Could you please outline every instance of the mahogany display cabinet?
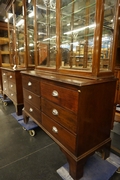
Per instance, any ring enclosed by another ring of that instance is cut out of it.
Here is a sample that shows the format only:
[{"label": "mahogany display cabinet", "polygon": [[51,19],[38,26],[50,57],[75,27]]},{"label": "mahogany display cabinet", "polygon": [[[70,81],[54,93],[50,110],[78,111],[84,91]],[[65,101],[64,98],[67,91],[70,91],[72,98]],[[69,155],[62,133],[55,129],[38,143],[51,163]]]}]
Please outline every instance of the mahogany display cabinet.
[{"label": "mahogany display cabinet", "polygon": [[30,117],[57,143],[64,154],[65,154],[69,164],[69,172],[73,179],[77,180],[84,175],[84,166],[88,158],[97,151],[101,152],[102,156],[104,159],[108,157],[110,152],[111,142],[110,133],[113,122],[115,102],[114,104],[116,86],[115,69],[116,52],[119,23],[119,0],[68,0],[30,0],[32,1],[25,0],[26,7],[29,7],[29,11],[26,15],[27,18],[34,18],[33,24],[28,27],[34,34],[34,46],[35,66],[35,70],[21,71],[22,77],[24,104],[23,114],[25,122],[27,123]]},{"label": "mahogany display cabinet", "polygon": [[[8,7],[7,12],[7,19],[8,38],[8,42],[7,51],[9,55],[8,58],[7,66],[4,66],[4,62],[2,62],[1,67],[2,76],[3,84],[2,82],[3,88],[3,94],[4,98],[9,97],[13,102],[15,106],[17,115],[21,115],[22,114],[23,102],[23,91],[21,75],[21,70],[23,71],[29,69],[34,69],[34,47],[33,42],[34,44],[33,37],[33,32],[31,32],[29,26],[31,26],[33,19],[28,17],[27,15],[30,7],[26,7],[26,5],[25,1],[21,1],[17,0],[15,1],[11,1],[11,3]],[[6,61],[2,58],[1,57],[2,61],[3,61]]]}]

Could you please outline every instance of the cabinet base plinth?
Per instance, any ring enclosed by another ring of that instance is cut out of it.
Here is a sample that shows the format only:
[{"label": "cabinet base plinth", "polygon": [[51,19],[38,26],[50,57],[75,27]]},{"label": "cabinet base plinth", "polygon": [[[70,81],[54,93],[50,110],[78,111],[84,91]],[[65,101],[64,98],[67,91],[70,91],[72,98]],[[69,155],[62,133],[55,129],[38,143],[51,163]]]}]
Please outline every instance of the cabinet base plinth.
[{"label": "cabinet base plinth", "polygon": [[73,156],[71,155],[66,151],[62,148],[60,147],[61,150],[65,155],[69,164],[69,173],[71,177],[75,180],[79,180],[83,175],[84,171],[84,167],[86,162],[89,157],[89,156],[93,155],[96,151],[100,153],[101,158],[104,159],[108,158],[110,154],[111,140],[108,141],[110,142],[108,142],[92,152],[91,151],[87,153],[89,154],[87,155],[86,156],[82,158],[83,157],[78,157],[78,158],[73,155]]}]

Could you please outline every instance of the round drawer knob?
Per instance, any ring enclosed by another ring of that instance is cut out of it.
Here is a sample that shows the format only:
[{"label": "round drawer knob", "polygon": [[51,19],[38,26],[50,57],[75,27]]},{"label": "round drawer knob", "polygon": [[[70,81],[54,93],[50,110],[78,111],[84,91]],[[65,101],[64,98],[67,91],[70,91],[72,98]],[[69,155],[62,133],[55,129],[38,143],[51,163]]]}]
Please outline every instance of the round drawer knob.
[{"label": "round drawer knob", "polygon": [[6,74],[7,73],[3,73],[4,77]]},{"label": "round drawer knob", "polygon": [[6,83],[6,81],[3,82]]},{"label": "round drawer knob", "polygon": [[54,126],[53,125],[52,130],[54,133],[58,133],[58,129]]},{"label": "round drawer knob", "polygon": [[33,112],[33,109],[31,108],[28,110],[31,112]]},{"label": "round drawer knob", "polygon": [[9,86],[12,88],[13,86],[14,85]]},{"label": "round drawer knob", "polygon": [[13,96],[13,94],[10,95]]},{"label": "round drawer knob", "polygon": [[30,82],[28,82],[28,86],[32,86],[32,83]]},{"label": "round drawer knob", "polygon": [[29,100],[33,98],[32,97],[30,94],[28,97]]},{"label": "round drawer knob", "polygon": [[52,96],[57,97],[58,97],[58,93],[55,89],[52,93]]},{"label": "round drawer knob", "polygon": [[12,75],[10,75],[10,79],[12,79]]},{"label": "round drawer knob", "polygon": [[52,112],[53,115],[57,116],[58,115],[58,111],[55,109],[53,109]]}]

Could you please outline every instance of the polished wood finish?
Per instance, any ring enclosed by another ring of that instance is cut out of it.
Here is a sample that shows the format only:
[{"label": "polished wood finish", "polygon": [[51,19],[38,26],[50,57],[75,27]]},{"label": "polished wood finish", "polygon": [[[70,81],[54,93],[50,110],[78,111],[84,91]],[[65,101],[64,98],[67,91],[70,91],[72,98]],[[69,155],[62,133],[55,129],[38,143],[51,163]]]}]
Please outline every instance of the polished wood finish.
[{"label": "polished wood finish", "polygon": [[4,97],[6,96],[10,98],[13,102],[15,106],[17,115],[21,115],[22,114],[23,102],[23,94],[22,81],[21,77],[20,70],[15,70],[8,68],[1,68],[2,73],[3,89],[3,93]]},{"label": "polished wood finish", "polygon": [[[113,111],[114,102],[114,98],[116,83],[116,79],[114,78],[95,80],[79,78],[75,78],[68,76],[61,76],[50,73],[43,73],[41,70],[39,73],[34,71],[30,71],[24,72],[23,70],[22,75],[23,82],[24,100],[24,108],[23,112],[26,124],[30,117],[57,143],[66,156],[70,166],[70,175],[76,180],[83,176],[84,169],[84,165],[88,157],[96,151],[103,150],[104,158],[106,158],[109,156],[111,139],[110,138],[110,133]],[[32,97],[37,96],[36,100],[32,104],[27,97],[32,94]],[[29,82],[32,82],[30,88],[29,86]],[[35,88],[34,82],[37,82]],[[38,91],[35,89],[37,87]],[[68,80],[71,79],[71,81]]]},{"label": "polished wood finish", "polygon": [[[111,37],[113,37],[113,42],[111,41],[110,47],[106,52],[110,55],[101,60],[101,54],[104,54],[105,49],[102,49],[102,38],[104,37],[103,26],[106,21],[104,17],[106,9],[105,8],[105,0],[95,0],[90,7],[90,0],[82,1],[82,8],[85,9],[85,23],[74,26],[75,15],[73,15],[81,9],[74,9],[76,7],[76,2],[80,5],[80,1],[74,1],[72,0],[68,7],[71,8],[70,20],[71,26],[69,30],[76,30],[74,29],[90,25],[90,19],[87,17],[91,17],[91,21],[95,23],[95,29],[91,32],[92,36],[90,35],[91,39],[89,39],[87,35],[90,30],[88,27],[82,35],[83,40],[76,36],[78,41],[87,41],[83,46],[82,53],[84,56],[82,64],[84,69],[80,68],[81,63],[71,62],[77,57],[73,50],[74,36],[73,38],[74,33],[70,34],[70,39],[67,43],[71,43],[69,52],[71,60],[70,61],[69,68],[66,66],[62,67],[62,51],[61,47],[64,36],[64,32],[61,33],[62,29],[63,15],[65,15],[62,9],[67,7],[68,4],[62,7],[65,2],[61,0],[56,0],[56,10],[50,12],[50,8],[46,7],[41,10],[45,13],[42,14],[45,25],[46,34],[43,39],[38,37],[38,33],[44,23],[36,21],[43,19],[38,18],[36,3],[40,3],[38,1],[34,0],[29,3],[27,0],[22,0],[19,9],[22,5],[25,11],[22,15],[24,22],[23,34],[24,38],[22,40],[24,51],[18,53],[17,38],[16,36],[17,30],[15,18],[15,4],[17,1],[10,1],[11,3],[8,9],[12,8],[13,14],[13,48],[10,54],[10,68],[2,68],[3,80],[3,94],[8,96],[15,104],[17,114],[20,115],[23,111],[24,121],[27,123],[30,117],[58,144],[62,152],[65,154],[69,164],[69,170],[70,174],[74,180],[78,180],[84,174],[84,166],[89,156],[95,153],[95,151],[101,151],[104,159],[109,156],[111,143],[110,132],[113,122],[113,118],[115,106],[114,100],[116,83],[115,73],[119,76],[114,70],[115,66],[115,59],[119,24],[118,26],[119,6],[120,0],[117,0],[115,17],[114,18],[114,30],[111,26]],[[32,53],[35,57],[35,71],[21,71],[21,67],[27,68],[31,68],[31,62],[30,45],[33,45]],[[29,5],[34,14],[34,20],[31,27],[26,19],[29,19],[29,13],[27,9]],[[89,54],[88,40],[92,40],[94,40],[91,52]],[[28,36],[29,33],[28,28],[35,35],[31,42]],[[24,63],[19,64],[19,57],[23,56]],[[46,38],[54,39],[54,41],[44,42]],[[55,14],[56,21],[49,19]],[[10,21],[8,24],[9,36],[10,38]],[[42,64],[46,59],[46,64],[44,67]],[[86,62],[91,58],[90,63]],[[66,24],[64,24],[64,28],[67,28]],[[69,39],[69,35],[64,37]],[[18,68],[13,68],[15,64]],[[23,103],[25,105],[22,112]],[[75,17],[80,16],[77,13]],[[21,72],[22,74],[22,83],[21,80]],[[82,22],[80,18],[78,22]],[[75,64],[76,67],[72,69]],[[42,4],[44,8],[43,2],[41,1]],[[88,63],[89,67],[86,68]],[[93,12],[93,18],[91,15]],[[108,21],[110,21],[111,15]],[[39,30],[39,25],[41,25]],[[2,39],[3,44],[4,39]],[[79,48],[81,44],[79,43]]]},{"label": "polished wood finish", "polygon": [[[24,106],[23,113],[25,122],[28,123],[30,117],[58,144],[61,150],[65,155],[69,164],[69,172],[73,179],[76,180],[80,179],[83,175],[84,171],[84,166],[89,156],[93,154],[97,151],[101,152],[103,158],[105,159],[109,156],[111,143],[110,133],[113,121],[115,110],[115,101],[114,101],[116,85],[115,70],[114,72],[115,62],[115,58],[117,38],[119,6],[120,0],[117,1],[115,13],[114,29],[110,23],[108,23],[106,28],[106,18],[110,22],[112,15],[110,8],[106,9],[104,0],[101,1],[97,0],[90,6],[90,0],[79,2],[81,1],[71,1],[69,5],[64,1],[56,0],[56,11],[52,11],[47,6],[42,16],[38,9],[45,6],[44,2],[40,2],[33,0],[34,12],[35,17],[34,22],[34,30],[35,34],[34,38],[35,44],[35,71],[22,71],[22,76],[24,100]],[[67,32],[74,30],[91,25],[91,21],[96,24],[92,30],[88,28],[82,33],[79,30],[77,34],[73,32],[66,36],[66,30]],[[107,45],[111,45],[107,49],[103,47],[105,32],[108,32],[107,38],[109,35],[114,41]],[[64,40],[67,40],[67,46],[69,43],[69,57],[67,54],[66,62],[62,60],[66,57],[63,53],[65,49],[60,47],[64,44]],[[85,9],[81,15],[85,14],[84,23],[80,25],[81,20],[75,18],[80,16],[79,12],[78,3],[81,9]],[[82,64],[83,68],[81,68],[81,62],[77,63],[77,56],[83,60]],[[42,57],[43,47],[45,45],[47,51]],[[70,22],[70,28],[67,27],[65,22]],[[78,47],[72,44],[78,40]],[[69,12],[69,17],[65,15],[67,9]],[[56,21],[49,17],[56,16]],[[115,5],[111,0],[111,8]],[[91,41],[93,46],[88,47]],[[88,17],[93,14],[91,20]],[[41,28],[43,24],[44,21],[44,28]],[[74,35],[77,37],[75,40]],[[40,32],[42,35],[38,35]]]}]

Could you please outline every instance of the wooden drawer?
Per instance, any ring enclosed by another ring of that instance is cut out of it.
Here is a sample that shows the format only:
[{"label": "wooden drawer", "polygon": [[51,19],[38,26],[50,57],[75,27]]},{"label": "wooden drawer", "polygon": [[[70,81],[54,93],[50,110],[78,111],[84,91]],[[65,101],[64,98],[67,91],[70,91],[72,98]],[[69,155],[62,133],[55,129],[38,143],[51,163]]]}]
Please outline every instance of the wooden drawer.
[{"label": "wooden drawer", "polygon": [[28,103],[32,104],[33,105],[37,108],[40,109],[40,96],[37,95],[23,88],[23,95],[25,100],[29,102]]},{"label": "wooden drawer", "polygon": [[9,90],[10,90],[16,93],[16,84],[14,82],[10,81],[9,81],[8,85],[9,83]]},{"label": "wooden drawer", "polygon": [[4,94],[7,94],[9,91],[8,84],[3,84],[3,90]]},{"label": "wooden drawer", "polygon": [[75,114],[70,111],[64,109],[54,103],[51,102],[46,100],[47,99],[42,98],[41,100],[41,104],[42,110],[44,113],[45,114],[49,116],[49,117],[57,122],[73,133],[76,133],[77,127],[77,118]]},{"label": "wooden drawer", "polygon": [[61,143],[72,152],[75,153],[76,141],[76,136],[75,136],[71,133],[65,129],[57,123],[56,122],[52,120],[47,116],[42,113],[42,124],[45,129],[54,137],[57,138],[55,139]]},{"label": "wooden drawer", "polygon": [[59,105],[76,113],[77,113],[78,109],[78,96],[79,96],[77,91],[71,90],[66,88],[60,87],[63,85],[59,86],[58,86],[51,84],[48,82],[48,84],[43,81],[41,81],[41,96],[42,96],[51,101]]},{"label": "wooden drawer", "polygon": [[13,91],[9,90],[8,95],[10,99],[14,102],[18,102],[17,101],[16,93]]},{"label": "wooden drawer", "polygon": [[32,105],[30,104],[25,100],[24,102],[24,106],[25,110],[31,117],[32,118],[33,116],[33,120],[34,119],[39,123],[41,124],[41,114],[40,110],[36,108]]},{"label": "wooden drawer", "polygon": [[28,76],[24,75],[22,76],[23,88],[24,88],[38,95],[40,95],[40,82],[41,81],[37,80],[37,78],[35,78]]},{"label": "wooden drawer", "polygon": [[15,73],[13,72],[8,72],[8,80],[13,81],[15,84]]},{"label": "wooden drawer", "polygon": [[7,80],[8,79],[7,72],[8,71],[3,71],[2,69],[2,78],[3,80]]}]

